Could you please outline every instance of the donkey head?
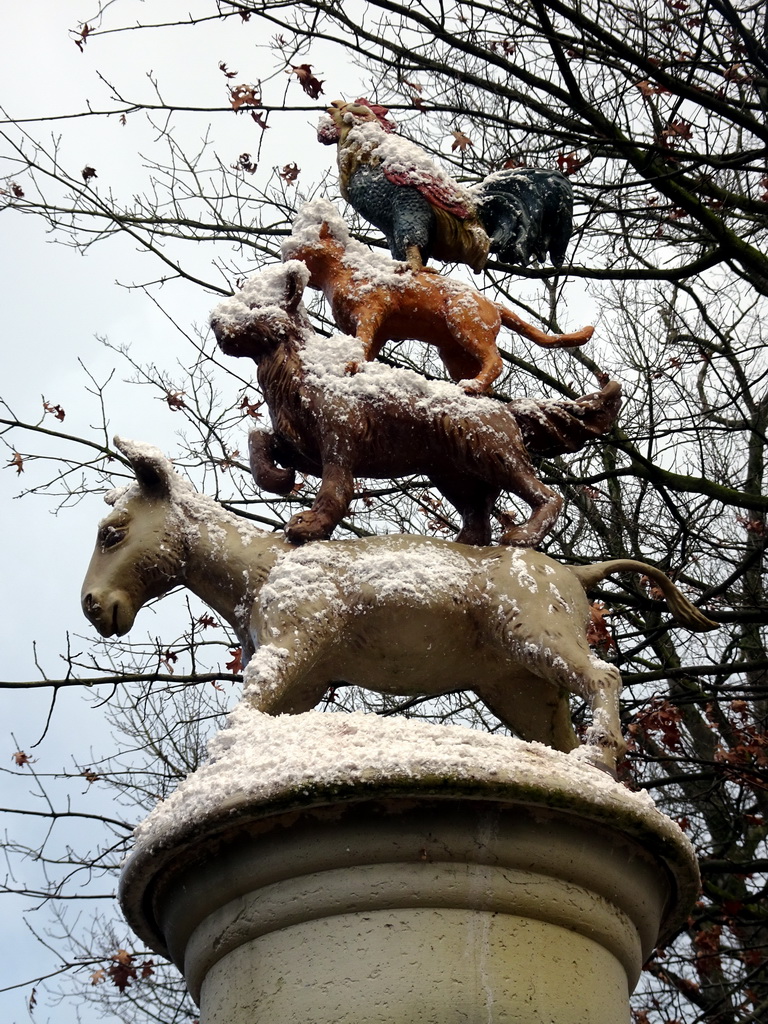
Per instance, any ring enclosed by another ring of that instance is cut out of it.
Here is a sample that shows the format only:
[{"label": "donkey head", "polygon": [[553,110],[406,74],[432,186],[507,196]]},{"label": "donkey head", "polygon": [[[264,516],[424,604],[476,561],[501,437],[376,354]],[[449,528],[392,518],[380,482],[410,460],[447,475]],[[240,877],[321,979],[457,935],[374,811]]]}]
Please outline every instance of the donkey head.
[{"label": "donkey head", "polygon": [[115,437],[114,444],[126,456],[136,474],[136,482],[122,491],[110,491],[104,498],[114,508],[99,525],[96,545],[84,580],[81,599],[84,612],[102,636],[123,635],[130,629],[139,610],[148,600],[162,595],[180,582],[184,564],[185,542],[184,520],[173,500],[173,491],[184,484],[159,450]]}]

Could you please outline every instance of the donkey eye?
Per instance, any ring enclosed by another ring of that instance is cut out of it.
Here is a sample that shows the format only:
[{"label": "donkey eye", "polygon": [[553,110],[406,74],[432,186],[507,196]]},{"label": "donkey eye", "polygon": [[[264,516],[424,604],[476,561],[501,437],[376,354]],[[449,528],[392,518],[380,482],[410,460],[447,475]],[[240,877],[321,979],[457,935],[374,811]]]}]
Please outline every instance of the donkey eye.
[{"label": "donkey eye", "polygon": [[108,526],[102,530],[100,541],[102,549],[107,549],[114,546],[124,539],[127,533],[127,529],[118,527]]}]

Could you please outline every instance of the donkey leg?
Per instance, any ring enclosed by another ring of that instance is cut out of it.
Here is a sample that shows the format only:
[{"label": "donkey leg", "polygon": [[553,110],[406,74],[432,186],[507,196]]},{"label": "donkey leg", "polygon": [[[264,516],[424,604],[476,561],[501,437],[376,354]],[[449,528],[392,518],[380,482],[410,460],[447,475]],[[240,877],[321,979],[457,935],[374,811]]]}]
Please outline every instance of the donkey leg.
[{"label": "donkey leg", "polygon": [[339,614],[337,602],[319,602],[305,592],[300,592],[293,601],[284,602],[279,599],[261,596],[258,606],[253,608],[250,627],[252,635],[270,640],[259,646],[245,668],[243,699],[256,709],[268,714],[298,714],[311,710],[321,700],[329,682],[329,672],[322,665],[342,633],[343,615]]},{"label": "donkey leg", "polygon": [[335,528],[348,511],[354,490],[354,477],[347,466],[337,462],[324,462],[321,483],[317,496],[310,510],[294,515],[286,526],[286,536],[292,543],[299,544],[312,540],[328,539]]},{"label": "donkey leg", "polygon": [[267,714],[299,714],[310,710],[319,703],[327,687],[327,681],[310,672],[314,659],[308,657],[306,652],[283,646],[279,642],[260,646],[246,667],[243,699],[257,710]]},{"label": "donkey leg", "polygon": [[[560,638],[549,636],[538,657],[533,655],[531,668],[551,683],[586,699],[592,712],[592,722],[587,731],[585,745],[573,748],[573,754],[606,768],[613,773],[618,759],[627,749],[622,735],[619,711],[619,700],[621,688],[621,677],[617,668],[601,661],[592,655],[583,638],[561,634]],[[552,722],[558,727],[559,736],[563,720],[556,715]],[[555,743],[560,749],[569,750],[568,746]]]},{"label": "donkey leg", "polygon": [[620,695],[622,682],[620,673],[616,667],[602,661],[590,653],[584,641],[564,652],[562,659],[568,667],[564,670],[556,669],[562,683],[572,691],[588,700],[592,713],[592,722],[586,732],[586,744],[573,752],[577,755],[605,767],[614,773],[618,758],[625,752],[626,746],[622,734],[620,716]]},{"label": "donkey leg", "polygon": [[539,742],[564,752],[568,752],[579,746],[571,721],[567,695],[558,687],[547,684],[543,679],[532,676],[520,682],[518,678],[511,680],[507,686],[490,687],[484,682],[475,687],[477,694],[495,716],[523,740]]},{"label": "donkey leg", "polygon": [[617,759],[626,751],[626,745],[622,736],[620,717],[620,705],[621,677],[618,669],[595,658],[590,663],[588,672],[582,674],[585,693],[590,700],[593,718],[591,726],[587,729],[586,746],[581,748],[580,756],[604,764],[614,772]]}]

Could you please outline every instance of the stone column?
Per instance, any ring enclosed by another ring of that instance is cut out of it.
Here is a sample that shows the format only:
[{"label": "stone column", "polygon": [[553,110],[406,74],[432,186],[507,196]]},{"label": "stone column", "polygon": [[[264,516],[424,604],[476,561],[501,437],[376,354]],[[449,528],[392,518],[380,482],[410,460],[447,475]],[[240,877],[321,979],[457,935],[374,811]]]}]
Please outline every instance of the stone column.
[{"label": "stone column", "polygon": [[[141,939],[176,962],[201,1010],[201,1024],[259,1024],[281,1020],[315,1024],[622,1024],[629,1020],[629,996],[660,934],[669,933],[682,923],[698,890],[695,859],[684,835],[644,797],[629,792],[587,762],[543,747],[461,729],[357,716],[311,714],[274,720],[244,709],[233,735],[222,734],[220,759],[191,779],[150,820],[124,873],[121,896],[127,918]],[[361,755],[385,751],[388,735],[398,754],[384,765],[366,764]],[[325,744],[327,757],[318,769],[316,751]]]}]

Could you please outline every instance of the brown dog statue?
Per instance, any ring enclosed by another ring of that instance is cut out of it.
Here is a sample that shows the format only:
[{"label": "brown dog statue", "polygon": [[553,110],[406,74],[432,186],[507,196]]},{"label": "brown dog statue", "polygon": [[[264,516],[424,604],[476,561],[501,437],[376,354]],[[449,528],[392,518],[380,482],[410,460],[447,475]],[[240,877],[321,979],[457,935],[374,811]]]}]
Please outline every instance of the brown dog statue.
[{"label": "brown dog statue", "polygon": [[321,337],[314,330],[300,301],[310,273],[303,262],[292,260],[248,278],[241,291],[215,309],[210,322],[222,351],[231,356],[250,357],[256,362],[258,383],[270,412],[273,431],[253,431],[250,442],[251,467],[258,486],[286,495],[294,487],[295,471],[321,476],[321,484],[312,508],[293,516],[285,530],[293,543],[328,538],[348,511],[356,477],[385,478],[423,474],[455,506],[464,521],[458,540],[483,546],[491,542],[490,515],[502,490],[517,495],[532,508],[528,521],[505,529],[501,543],[536,547],[553,527],[563,500],[537,477],[528,452],[552,455],[575,450],[611,428],[620,407],[620,385],[607,381],[601,391],[577,400],[551,401],[523,400],[506,404],[481,396],[467,396],[453,382],[428,380],[414,372],[363,360],[361,343],[347,336]]}]

